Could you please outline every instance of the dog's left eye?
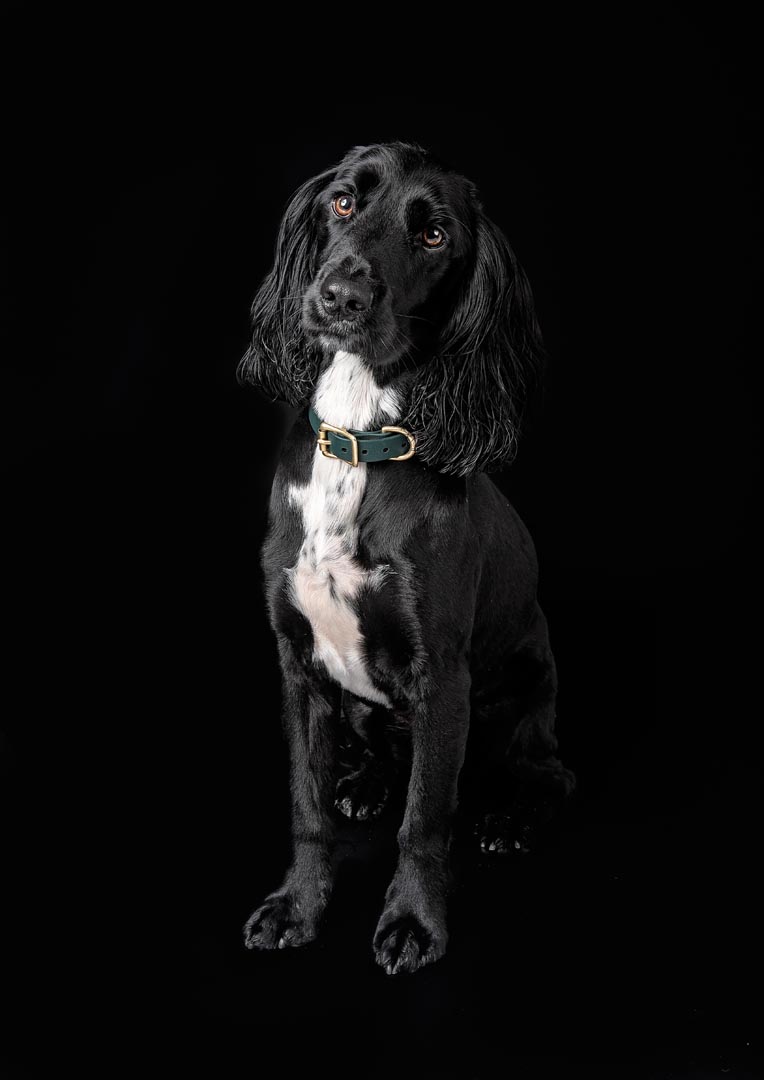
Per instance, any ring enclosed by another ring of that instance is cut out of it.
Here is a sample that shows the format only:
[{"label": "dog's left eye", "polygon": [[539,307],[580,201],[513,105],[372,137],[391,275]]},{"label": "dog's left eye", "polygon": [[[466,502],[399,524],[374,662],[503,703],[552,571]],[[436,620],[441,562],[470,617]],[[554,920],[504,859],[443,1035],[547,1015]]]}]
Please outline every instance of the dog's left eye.
[{"label": "dog's left eye", "polygon": [[422,243],[429,248],[433,248],[441,246],[445,243],[446,235],[443,230],[436,226],[429,226],[423,230],[421,237]]},{"label": "dog's left eye", "polygon": [[342,218],[347,218],[353,213],[355,201],[351,195],[341,195],[332,200],[332,209],[335,215]]}]

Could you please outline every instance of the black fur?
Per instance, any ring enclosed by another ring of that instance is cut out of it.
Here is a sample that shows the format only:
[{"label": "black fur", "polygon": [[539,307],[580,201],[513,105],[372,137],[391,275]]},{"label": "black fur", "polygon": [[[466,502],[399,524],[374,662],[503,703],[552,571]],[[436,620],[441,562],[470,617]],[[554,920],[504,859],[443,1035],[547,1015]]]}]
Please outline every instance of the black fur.
[{"label": "black fur", "polygon": [[[394,387],[404,404],[402,424],[417,435],[417,455],[408,462],[370,465],[359,520],[358,561],[369,570],[382,564],[391,568],[382,586],[354,598],[370,680],[393,703],[390,710],[341,691],[314,657],[311,624],[294,608],[284,569],[295,565],[303,538],[302,518],[287,496],[289,485],[307,483],[317,445],[306,418],[298,418],[284,449],[273,487],[263,561],[268,605],[283,672],[283,714],[290,745],[294,850],[285,881],[250,918],[244,930],[248,947],[298,945],[314,937],[333,884],[331,852],[335,813],[363,819],[380,814],[392,789],[407,782],[406,808],[398,837],[400,857],[373,942],[378,961],[388,973],[410,972],[439,958],[445,950],[448,849],[459,784],[466,791],[474,772],[484,804],[479,835],[486,852],[527,851],[534,826],[551,804],[573,790],[574,778],[556,757],[555,716],[556,675],[545,619],[536,599],[537,567],[533,543],[514,510],[484,472],[506,465],[515,454],[524,401],[540,369],[541,345],[529,285],[507,241],[485,215],[471,182],[438,166],[417,146],[392,144],[352,150],[339,166],[304,184],[287,208],[278,237],[274,266],[254,300],[254,339],[240,366],[240,378],[299,408],[309,403],[321,370],[339,347],[358,354],[373,368],[377,383]],[[350,728],[360,754],[350,774],[340,777],[337,758],[343,725]],[[344,192],[356,199],[350,219],[339,219],[330,204]],[[423,231],[438,227],[448,238],[437,250],[423,247]]]},{"label": "black fur", "polygon": [[[240,381],[253,383],[270,396],[300,407],[308,403],[325,353],[306,308],[327,271],[349,259],[373,263],[386,288],[386,319],[368,327],[366,333],[342,344],[376,362],[388,379],[396,376],[408,384],[408,411],[403,424],[417,436],[419,459],[441,471],[463,476],[508,465],[515,454],[523,405],[542,365],[543,350],[528,281],[506,239],[484,213],[472,183],[434,166],[421,149],[403,144],[356,148],[336,167],[307,182],[296,192],[283,217],[271,269],[252,306],[253,340],[239,367]],[[394,238],[384,202],[397,208],[407,205],[407,194],[423,216],[406,224],[426,226],[426,218],[434,213],[448,230],[450,240],[444,252],[411,251],[410,237],[402,226]],[[357,222],[332,222],[327,206],[332,191],[357,191],[371,204]],[[397,186],[392,194],[383,181],[368,187],[371,172]]]}]

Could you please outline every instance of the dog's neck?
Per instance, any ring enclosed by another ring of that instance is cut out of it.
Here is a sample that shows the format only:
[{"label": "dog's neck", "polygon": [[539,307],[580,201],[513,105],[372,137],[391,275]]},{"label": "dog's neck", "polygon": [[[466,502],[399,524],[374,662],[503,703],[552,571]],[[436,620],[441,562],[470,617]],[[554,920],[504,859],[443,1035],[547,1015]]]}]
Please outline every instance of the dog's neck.
[{"label": "dog's neck", "polygon": [[383,387],[378,384],[370,367],[357,355],[339,350],[323,369],[314,392],[312,404],[318,416],[332,425],[358,430],[369,430],[386,423],[396,423],[401,417],[400,397],[393,385]]}]

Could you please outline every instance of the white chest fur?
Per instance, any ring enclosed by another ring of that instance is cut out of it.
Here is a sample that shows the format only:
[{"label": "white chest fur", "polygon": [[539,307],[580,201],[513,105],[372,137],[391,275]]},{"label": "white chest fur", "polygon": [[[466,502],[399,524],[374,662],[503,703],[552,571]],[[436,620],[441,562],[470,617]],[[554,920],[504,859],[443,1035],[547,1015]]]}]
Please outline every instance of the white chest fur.
[{"label": "white chest fur", "polygon": [[[360,566],[356,558],[358,539],[358,516],[366,485],[368,464],[360,463],[357,467],[326,457],[316,447],[309,484],[290,487],[289,497],[302,513],[304,536],[297,562],[289,571],[293,600],[311,624],[314,642],[314,658],[324,664],[331,677],[347,690],[366,699],[389,706],[387,697],[373,686],[365,666],[362,639],[353,602],[362,588],[377,588],[390,568],[383,565],[368,571]],[[397,421],[398,403],[393,391],[378,387],[371,373],[357,356],[339,351],[321,377],[314,396],[314,407],[318,415],[333,425],[364,430],[377,423]]]}]

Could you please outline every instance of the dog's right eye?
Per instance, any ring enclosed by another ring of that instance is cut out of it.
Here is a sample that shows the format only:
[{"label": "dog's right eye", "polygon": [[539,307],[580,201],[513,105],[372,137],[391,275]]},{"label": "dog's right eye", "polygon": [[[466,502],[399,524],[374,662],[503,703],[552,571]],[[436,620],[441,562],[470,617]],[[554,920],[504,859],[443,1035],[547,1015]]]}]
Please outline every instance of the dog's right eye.
[{"label": "dog's right eye", "polygon": [[337,197],[332,201],[332,209],[335,215],[341,218],[347,218],[353,213],[355,202],[352,196],[344,194]]}]

